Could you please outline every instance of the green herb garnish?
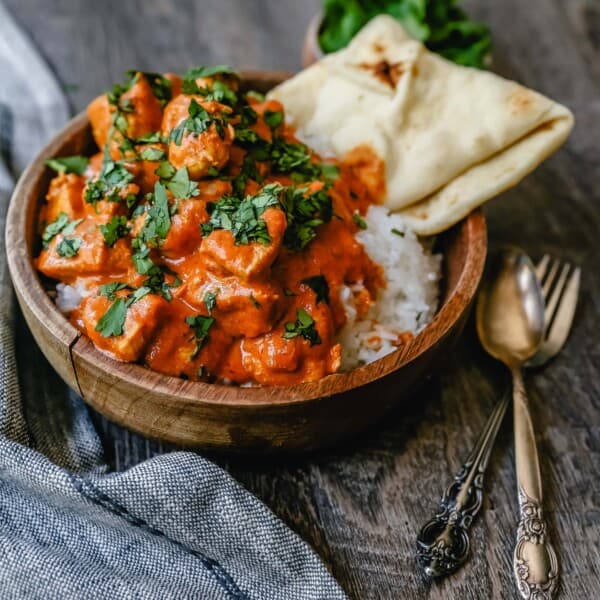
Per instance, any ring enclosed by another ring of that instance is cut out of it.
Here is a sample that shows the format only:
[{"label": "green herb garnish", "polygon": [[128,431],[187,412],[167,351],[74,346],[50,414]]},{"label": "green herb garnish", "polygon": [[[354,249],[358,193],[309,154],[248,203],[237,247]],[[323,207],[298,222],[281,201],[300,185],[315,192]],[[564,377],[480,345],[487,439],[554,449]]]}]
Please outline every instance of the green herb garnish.
[{"label": "green herb garnish", "polygon": [[353,213],[352,218],[353,222],[362,230],[366,230],[367,228],[367,224],[363,218],[361,217],[359,213]]},{"label": "green herb garnish", "polygon": [[60,174],[65,173],[73,173],[79,175],[83,175],[89,163],[89,159],[87,157],[76,155],[78,156],[74,156],[55,158],[46,160],[45,164]]},{"label": "green herb garnish", "polygon": [[329,287],[328,283],[326,279],[323,275],[316,275],[301,280],[301,283],[308,285],[315,293],[316,297],[316,304],[322,301],[329,304]]},{"label": "green herb garnish", "polygon": [[390,232],[400,237],[405,237],[405,233],[404,232],[399,230],[396,228],[392,228]]},{"label": "green herb garnish", "polygon": [[215,321],[214,317],[208,317],[200,315],[188,316],[185,320],[192,330],[194,335],[192,339],[196,342],[196,347],[190,358],[192,359],[196,358],[204,345],[210,340],[209,332]]},{"label": "green herb garnish", "polygon": [[177,127],[173,128],[169,136],[169,140],[179,146],[182,142],[185,133],[196,135],[196,136],[207,131],[212,124],[221,138],[225,138],[225,118],[210,113],[194,99],[191,99],[188,109],[189,116],[178,125]]},{"label": "green herb garnish", "polygon": [[59,233],[63,233],[64,236],[72,234],[75,229],[84,219],[79,219],[71,221],[66,213],[60,212],[55,221],[46,226],[42,235],[42,243],[44,248],[48,248],[50,241]]},{"label": "green herb garnish", "polygon": [[109,300],[114,301],[116,297],[116,292],[125,289],[129,288],[128,284],[120,282],[112,282],[107,284],[103,284],[99,286],[99,295],[107,297]]},{"label": "green herb garnish", "polygon": [[284,245],[291,250],[300,251],[316,237],[316,229],[322,224],[331,220],[332,216],[332,201],[325,188],[306,196],[305,188],[286,187],[281,199],[288,221],[283,241]]},{"label": "green herb garnish", "polygon": [[319,35],[319,44],[325,53],[334,52],[346,46],[358,31],[372,18],[378,14],[387,14],[397,19],[412,37],[424,42],[429,49],[459,64],[483,68],[491,48],[491,38],[489,30],[486,26],[470,20],[466,13],[456,5],[457,0],[324,0],[323,9],[324,15]]},{"label": "green herb garnish", "polygon": [[283,188],[276,184],[270,184],[262,189],[257,195],[249,196],[242,200],[232,196],[223,196],[219,202],[209,202],[206,207],[210,217],[209,221],[201,224],[202,236],[208,236],[213,230],[224,229],[231,231],[234,237],[236,245],[258,242],[266,246],[272,241],[265,222],[261,217],[267,208],[279,206],[278,195]]},{"label": "green herb garnish", "polygon": [[72,258],[77,255],[83,241],[79,238],[68,238],[66,237],[57,244],[56,249],[57,253],[62,257],[68,258]]},{"label": "green herb garnish", "polygon": [[[120,297],[116,298],[109,308],[99,320],[96,325],[95,330],[100,332],[103,337],[108,337],[119,336],[123,334],[127,312],[128,308],[133,304],[151,292],[148,287],[142,286],[127,297]],[[106,295],[109,299],[110,287],[105,294],[103,294],[101,288],[101,295]],[[112,292],[112,298],[118,289],[115,288]],[[107,284],[107,286],[111,286],[115,284]]]},{"label": "green herb garnish", "polygon": [[217,296],[219,292],[219,288],[214,292],[209,291],[204,294],[203,301],[205,305],[209,315],[212,315],[212,311],[216,306],[216,302]]},{"label": "green herb garnish", "polygon": [[275,111],[265,110],[263,114],[263,118],[266,123],[271,129],[275,129],[283,123],[284,119],[284,113],[281,111]]},{"label": "green herb garnish", "polygon": [[294,323],[290,322],[285,323],[285,331],[282,336],[285,339],[292,339],[300,336],[309,341],[311,347],[323,343],[315,327],[315,322],[309,314],[302,308],[297,308],[297,318]]},{"label": "green herb garnish", "polygon": [[118,239],[125,237],[129,234],[130,228],[127,224],[127,218],[124,216],[114,216],[108,223],[99,225],[99,228],[104,238],[105,244],[110,247],[114,245]]},{"label": "green herb garnish", "polygon": [[162,149],[151,146],[148,146],[141,151],[139,155],[142,160],[151,161],[157,161],[161,160],[165,158],[165,153]]}]

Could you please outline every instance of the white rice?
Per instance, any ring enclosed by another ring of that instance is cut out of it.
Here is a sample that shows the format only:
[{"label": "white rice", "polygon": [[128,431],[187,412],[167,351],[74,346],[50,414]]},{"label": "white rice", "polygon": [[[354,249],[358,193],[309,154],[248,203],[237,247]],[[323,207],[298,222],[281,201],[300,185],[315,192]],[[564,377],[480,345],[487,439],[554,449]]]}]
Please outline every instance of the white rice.
[{"label": "white rice", "polygon": [[57,293],[55,302],[59,310],[64,313],[70,312],[80,306],[83,299],[85,297],[90,293],[86,286],[79,282],[76,282],[74,286],[58,282],[56,286],[56,291]]},{"label": "white rice", "polygon": [[[342,371],[376,360],[396,349],[396,345],[399,335],[406,332],[417,333],[433,318],[438,303],[441,255],[434,255],[420,243],[415,234],[408,229],[399,215],[389,214],[386,207],[371,205],[364,220],[368,228],[357,233],[357,239],[362,243],[371,259],[382,267],[386,287],[380,290],[376,301],[364,319],[357,318],[355,297],[364,287],[360,284],[345,287],[340,291],[348,321],[336,337],[342,346]],[[393,229],[403,233],[398,235]]]},{"label": "white rice", "polygon": [[[416,333],[431,321],[437,308],[440,274],[441,255],[432,255],[430,250],[422,245],[412,231],[408,229],[399,215],[389,214],[386,208],[372,205],[365,216],[366,229],[359,232],[356,237],[364,246],[370,258],[383,268],[386,287],[380,290],[376,301],[370,308],[365,318],[358,318],[355,301],[355,296],[365,288],[361,283],[342,287],[341,296],[348,320],[336,338],[342,344],[342,370],[348,370],[373,361],[395,350],[399,335],[407,332]],[[65,314],[77,308],[90,292],[82,283],[72,285],[57,283],[56,305]],[[394,234],[391,229],[399,230],[403,235]]]}]

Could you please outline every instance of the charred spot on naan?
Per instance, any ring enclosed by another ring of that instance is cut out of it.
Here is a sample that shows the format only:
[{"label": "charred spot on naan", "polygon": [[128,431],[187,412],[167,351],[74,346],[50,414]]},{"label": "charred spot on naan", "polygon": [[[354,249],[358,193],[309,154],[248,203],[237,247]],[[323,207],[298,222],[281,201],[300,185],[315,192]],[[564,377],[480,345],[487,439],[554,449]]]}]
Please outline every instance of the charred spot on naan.
[{"label": "charred spot on naan", "polygon": [[534,92],[524,88],[518,88],[510,95],[509,100],[510,109],[513,114],[518,115],[531,112],[537,104],[539,106],[539,96]]},{"label": "charred spot on naan", "polygon": [[357,68],[365,70],[371,73],[376,78],[392,89],[396,88],[401,77],[407,70],[406,65],[402,62],[389,63],[385,58],[375,63],[371,63],[363,62],[356,65]]}]

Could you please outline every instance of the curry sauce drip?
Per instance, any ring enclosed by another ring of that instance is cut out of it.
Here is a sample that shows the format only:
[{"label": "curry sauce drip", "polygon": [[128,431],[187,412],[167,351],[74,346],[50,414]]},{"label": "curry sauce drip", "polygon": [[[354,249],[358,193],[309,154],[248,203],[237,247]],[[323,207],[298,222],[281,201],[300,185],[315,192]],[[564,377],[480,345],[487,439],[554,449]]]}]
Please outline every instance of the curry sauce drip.
[{"label": "curry sauce drip", "polygon": [[279,102],[241,93],[237,76],[230,71],[199,68],[184,76],[132,73],[129,82],[94,100],[87,109],[98,154],[79,160],[84,166],[76,169],[67,161],[58,165],[59,173],[51,182],[40,216],[43,246],[36,265],[45,276],[85,291],[83,300],[69,318],[101,350],[117,360],[140,362],[164,374],[208,381],[284,385],[315,380],[340,369],[341,348],[334,338],[346,319],[340,295],[341,287],[361,283],[366,287],[360,302],[367,308],[384,282],[380,270],[355,237],[363,213],[384,194],[384,165],[372,151],[359,149],[341,163],[324,160],[296,139]]}]

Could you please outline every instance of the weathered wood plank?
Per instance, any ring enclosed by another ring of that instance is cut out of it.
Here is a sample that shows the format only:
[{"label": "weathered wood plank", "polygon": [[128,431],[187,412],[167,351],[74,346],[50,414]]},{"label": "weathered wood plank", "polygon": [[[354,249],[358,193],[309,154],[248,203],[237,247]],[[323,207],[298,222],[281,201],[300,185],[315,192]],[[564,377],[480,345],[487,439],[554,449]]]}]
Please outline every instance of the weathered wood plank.
[{"label": "weathered wood plank", "polygon": [[[596,598],[600,592],[600,357],[598,321],[600,316],[600,255],[595,249],[600,227],[600,10],[594,0],[503,0],[471,0],[465,4],[474,15],[492,26],[495,41],[494,68],[568,104],[576,114],[577,126],[566,147],[514,190],[487,206],[492,247],[507,243],[519,244],[537,258],[547,251],[577,261],[584,269],[581,300],[572,336],[563,353],[545,370],[530,375],[528,382],[537,432],[547,499],[546,506],[563,571],[562,598]],[[326,453],[283,461],[215,458],[317,550],[352,598],[471,599],[516,597],[511,574],[511,558],[517,511],[510,422],[504,424],[488,470],[485,507],[473,530],[473,557],[467,568],[438,585],[423,581],[415,567],[413,552],[416,531],[433,510],[443,488],[460,465],[507,380],[501,367],[482,354],[471,325],[446,369],[421,389],[411,404],[388,418],[385,424],[349,444]],[[67,89],[76,110],[133,66],[155,70],[179,70],[199,62],[229,62],[239,67],[298,68],[302,33],[319,1],[263,0],[248,2],[237,0],[203,2],[158,0],[130,1],[6,0],[48,58],[63,83],[78,85]],[[144,440],[99,419],[109,457],[120,470],[171,447]],[[36,385],[26,383],[24,393],[33,394],[59,385],[52,373],[23,361],[22,381],[29,382],[35,368]],[[20,340],[23,357],[33,342],[24,332]]]}]

